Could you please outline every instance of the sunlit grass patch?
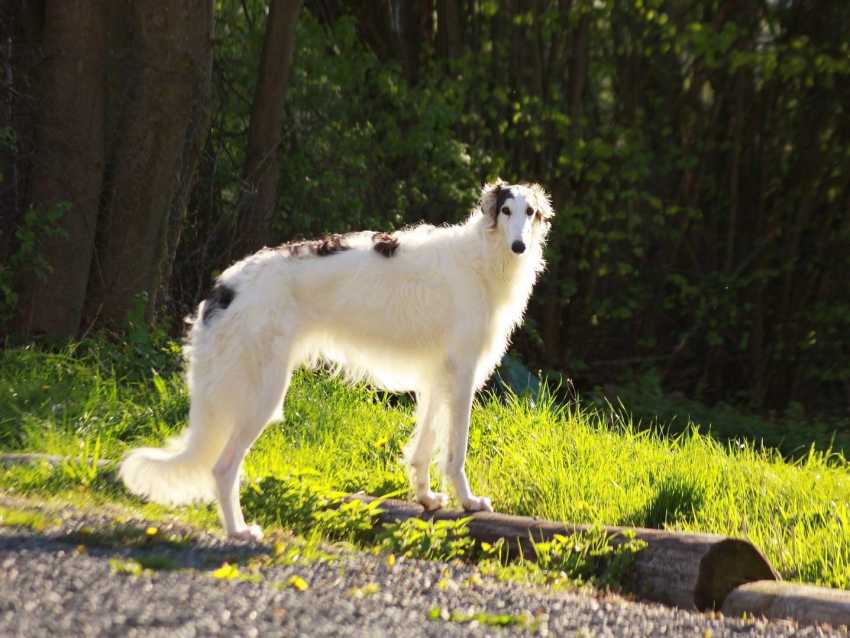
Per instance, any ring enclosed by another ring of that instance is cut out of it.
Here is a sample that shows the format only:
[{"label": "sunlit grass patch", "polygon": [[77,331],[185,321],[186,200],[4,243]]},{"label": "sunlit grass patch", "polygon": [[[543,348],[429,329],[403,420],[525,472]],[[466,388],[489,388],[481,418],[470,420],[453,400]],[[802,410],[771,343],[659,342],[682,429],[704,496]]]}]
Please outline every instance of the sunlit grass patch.
[{"label": "sunlit grass patch", "polygon": [[42,512],[31,510],[9,508],[0,506],[0,526],[5,527],[20,527],[29,529],[36,532],[41,532],[55,524],[55,521]]},{"label": "sunlit grass patch", "polygon": [[[677,435],[638,427],[623,410],[557,403],[543,391],[538,397],[481,395],[474,406],[467,471],[476,493],[492,496],[496,510],[573,523],[653,527],[715,533],[747,538],[760,548],[784,577],[850,589],[850,469],[842,456],[816,450],[791,463],[776,452],[743,443],[721,443],[692,427]],[[152,520],[169,516],[171,510],[141,503],[126,493],[108,472],[90,463],[93,457],[116,459],[131,445],[160,442],[183,427],[188,403],[177,366],[155,373],[129,368],[132,356],[113,357],[101,346],[86,352],[41,353],[31,349],[6,350],[0,357],[0,441],[7,450],[32,450],[74,456],[76,465],[0,468],[0,490],[64,498],[72,502],[121,503],[139,509]],[[245,503],[250,516],[267,525],[280,525],[306,533],[320,527],[331,537],[351,540],[369,532],[369,512],[357,511],[316,517],[285,484],[270,482],[294,478],[315,485],[321,494],[361,491],[410,497],[400,452],[413,427],[412,402],[360,387],[350,387],[323,375],[301,372],[295,376],[285,407],[285,422],[271,424],[252,450],[246,464]],[[214,506],[181,507],[179,515],[206,528],[217,527]],[[46,388],[56,375],[60,390]]]},{"label": "sunlit grass patch", "polygon": [[109,560],[110,570],[111,574],[122,574],[134,576],[140,576],[144,572],[144,568],[139,561],[131,559],[119,559],[115,558]]}]

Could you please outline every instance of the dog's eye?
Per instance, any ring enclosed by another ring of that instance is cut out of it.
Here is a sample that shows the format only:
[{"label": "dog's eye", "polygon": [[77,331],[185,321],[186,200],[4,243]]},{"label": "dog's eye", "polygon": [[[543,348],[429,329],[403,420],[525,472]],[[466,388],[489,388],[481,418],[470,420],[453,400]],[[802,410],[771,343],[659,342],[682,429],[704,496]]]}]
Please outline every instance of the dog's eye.
[{"label": "dog's eye", "polygon": [[501,209],[502,214],[507,215],[509,216],[511,213],[511,211],[509,207],[505,206]]},{"label": "dog's eye", "polygon": [[526,212],[527,216],[531,217],[534,213],[534,210],[530,207],[529,206],[526,210]]}]

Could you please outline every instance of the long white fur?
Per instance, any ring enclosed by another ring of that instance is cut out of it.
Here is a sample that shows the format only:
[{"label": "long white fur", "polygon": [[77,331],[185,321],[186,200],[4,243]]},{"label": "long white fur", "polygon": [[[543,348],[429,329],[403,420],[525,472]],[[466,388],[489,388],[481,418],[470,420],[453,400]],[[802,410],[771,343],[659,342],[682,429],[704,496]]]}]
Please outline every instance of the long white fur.
[{"label": "long white fur", "polygon": [[[243,457],[266,424],[280,413],[292,371],[299,366],[327,362],[354,379],[363,379],[387,390],[417,393],[417,426],[405,453],[416,498],[431,510],[445,505],[447,497],[430,490],[429,466],[436,449],[441,449],[440,464],[462,505],[469,510],[491,509],[488,499],[472,495],[463,469],[473,394],[486,381],[506,350],[511,333],[521,320],[537,276],[544,268],[543,249],[553,211],[548,196],[539,185],[510,185],[500,181],[485,185],[479,203],[464,224],[443,227],[419,226],[393,234],[400,246],[389,259],[375,252],[370,231],[344,237],[348,250],[325,256],[293,256],[286,251],[265,249],[229,267],[218,280],[236,292],[232,303],[203,322],[205,302],[200,304],[185,347],[191,404],[188,429],[161,449],[141,448],[126,454],[119,472],[129,491],[164,504],[217,499],[225,528],[232,537],[259,538],[261,530],[244,522],[237,490]],[[495,210],[500,191],[509,188],[513,196]],[[527,247],[520,255],[511,249],[517,240]]]}]

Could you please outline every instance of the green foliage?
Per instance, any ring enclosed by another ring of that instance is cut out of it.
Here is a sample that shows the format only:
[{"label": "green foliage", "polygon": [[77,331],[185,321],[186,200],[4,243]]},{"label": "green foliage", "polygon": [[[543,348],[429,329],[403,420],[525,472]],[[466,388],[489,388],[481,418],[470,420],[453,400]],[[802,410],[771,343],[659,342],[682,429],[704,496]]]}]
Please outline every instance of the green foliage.
[{"label": "green foliage", "polygon": [[[49,238],[65,236],[64,230],[59,226],[59,221],[70,211],[70,203],[62,202],[47,210],[40,210],[31,206],[23,215],[15,230],[15,248],[9,258],[0,263],[0,325],[11,318],[17,306],[19,298],[15,284],[16,278],[26,271],[33,273],[36,279],[42,279],[49,275],[51,269],[41,253],[40,243]],[[8,140],[8,129],[2,128],[0,132],[0,149]]]},{"label": "green foliage", "polygon": [[[549,0],[522,11],[484,2],[464,7],[462,55],[446,61],[434,52],[426,29],[415,83],[396,49],[376,43],[371,14],[346,3],[329,13],[304,10],[298,22],[296,59],[285,104],[279,205],[273,241],[365,228],[386,229],[421,220],[439,223],[463,218],[485,177],[541,181],[552,193],[557,213],[547,252],[549,267],[535,295],[517,348],[532,367],[576,378],[579,385],[606,384],[658,367],[664,386],[712,403],[718,400],[784,410],[790,400],[823,411],[843,404],[850,373],[850,260],[850,225],[846,221],[846,176],[850,163],[845,97],[850,74],[850,52],[845,29],[850,13],[840,2],[814,13],[799,2],[769,4],[759,14],[707,0],[674,7],[659,1],[573,3],[568,13]],[[177,269],[176,294],[188,312],[210,274],[227,263],[207,263],[208,255],[230,254],[209,244],[226,244],[240,187],[244,142],[264,28],[264,3],[223,0],[217,3],[216,102],[204,176]]]},{"label": "green foliage", "polygon": [[173,557],[163,554],[145,554],[138,557],[138,562],[142,568],[154,571],[171,570],[177,569],[178,565],[176,561]]},{"label": "green foliage", "polygon": [[410,558],[447,561],[458,559],[464,560],[469,558],[475,547],[475,540],[470,538],[467,526],[469,519],[465,518],[454,520],[426,520],[411,518],[387,529],[381,541],[382,547],[391,552]]},{"label": "green foliage", "polygon": [[127,560],[113,558],[109,560],[110,570],[111,574],[123,574],[135,576],[137,577],[142,575],[144,569],[138,561],[131,559],[125,559]]},{"label": "green foliage", "polygon": [[[296,62],[287,88],[280,169],[279,203],[268,245],[294,239],[367,228],[390,230],[424,218],[440,223],[464,218],[477,195],[479,156],[457,137],[453,128],[464,110],[463,95],[436,80],[413,88],[405,80],[399,66],[382,61],[360,40],[355,19],[346,15],[331,24],[321,23],[305,9],[298,20]],[[184,285],[197,295],[196,278],[207,282],[209,275],[228,266],[230,236],[241,191],[246,136],[264,29],[265,2],[224,0],[218,4],[215,98],[213,123],[201,171],[201,185],[194,194],[197,208],[188,220],[171,287],[188,312],[196,298],[185,299]],[[197,245],[207,246],[216,242],[218,249],[198,251]]]},{"label": "green foliage", "polygon": [[[659,2],[581,4],[569,16],[559,15],[550,2],[543,11],[514,16],[509,28],[504,13],[474,16],[484,35],[463,65],[463,79],[472,83],[463,136],[482,149],[502,148],[506,177],[539,179],[553,191],[558,212],[549,249],[550,266],[530,315],[540,321],[545,305],[550,325],[534,356],[539,363],[607,383],[620,371],[615,365],[593,366],[594,361],[657,359],[668,367],[665,382],[694,395],[740,399],[736,387],[754,404],[783,406],[789,397],[814,403],[824,375],[847,378],[847,351],[846,272],[850,227],[829,183],[850,167],[845,145],[834,145],[844,104],[837,83],[846,87],[850,76],[846,30],[836,26],[848,17],[846,7],[802,21],[802,8],[773,6],[755,20],[745,11],[720,12],[717,2],[706,1],[673,10]],[[573,44],[585,30],[590,42],[586,89],[579,102],[569,102],[572,67],[564,57],[564,72],[553,72],[564,39]],[[550,65],[545,67],[513,46],[491,46],[487,38],[507,32],[520,41],[535,44]],[[765,178],[784,195],[775,198],[759,186]],[[828,299],[809,288],[816,279],[831,293]],[[818,313],[803,299],[817,298]],[[826,264],[818,255],[829,253],[835,261]],[[764,129],[766,112],[775,119]],[[552,354],[560,343],[570,349]]]},{"label": "green foliage", "polygon": [[81,486],[85,488],[93,485],[100,475],[98,463],[101,459],[101,440],[98,436],[92,443],[90,439],[83,441],[79,457],[67,459],[63,459],[60,465],[61,471],[64,479],[72,484]]},{"label": "green foliage", "polygon": [[298,57],[286,103],[287,116],[283,131],[288,150],[281,165],[280,236],[287,238],[370,228],[391,229],[423,218],[435,221],[453,221],[464,217],[476,195],[476,165],[467,146],[458,140],[452,127],[463,113],[463,93],[448,90],[437,80],[413,88],[405,82],[399,67],[383,63],[359,41],[355,19],[345,16],[331,25],[320,25],[309,13],[305,13],[297,26]]},{"label": "green foliage", "polygon": [[329,539],[362,542],[373,535],[380,502],[376,501],[367,504],[357,500],[344,501],[346,494],[332,490],[304,477],[279,479],[271,477],[266,477],[243,490],[243,507],[247,515],[266,525],[279,525],[301,534],[317,531]]},{"label": "green foliage", "polygon": [[48,527],[56,523],[43,513],[27,510],[15,509],[4,507],[0,507],[0,526],[9,527],[22,527],[27,528],[35,532],[42,532]]},{"label": "green foliage", "polygon": [[146,572],[156,571],[171,570],[177,569],[178,565],[176,561],[173,557],[163,554],[154,554],[146,553],[132,559],[124,559],[114,558],[109,560],[110,570],[112,574],[124,574],[138,577],[142,575]]},{"label": "green foliage", "polygon": [[534,548],[537,564],[545,570],[562,572],[572,579],[581,582],[591,582],[598,587],[609,587],[622,586],[625,581],[636,554],[646,546],[646,542],[635,539],[633,533],[627,532],[624,538],[620,539],[613,537],[600,527],[594,527],[589,530],[568,536],[557,534],[549,541],[534,543]]}]

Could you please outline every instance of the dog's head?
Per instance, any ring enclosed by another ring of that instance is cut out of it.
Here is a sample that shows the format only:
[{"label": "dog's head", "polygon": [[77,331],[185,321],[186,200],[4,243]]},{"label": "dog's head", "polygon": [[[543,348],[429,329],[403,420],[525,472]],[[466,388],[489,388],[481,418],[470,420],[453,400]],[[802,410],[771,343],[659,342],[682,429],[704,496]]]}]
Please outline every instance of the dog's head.
[{"label": "dog's head", "polygon": [[554,214],[549,196],[539,184],[526,183],[510,185],[498,178],[495,182],[486,184],[482,190],[480,201],[480,207],[483,214],[492,220],[492,230],[499,230],[507,248],[517,255],[523,254],[530,245],[543,243],[550,228],[550,219]]}]

